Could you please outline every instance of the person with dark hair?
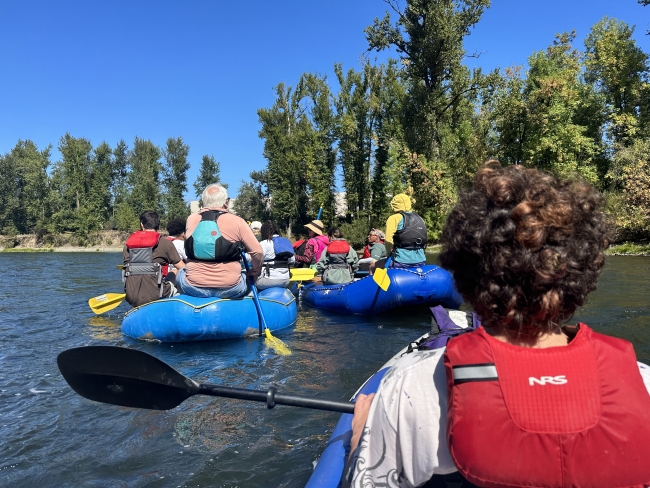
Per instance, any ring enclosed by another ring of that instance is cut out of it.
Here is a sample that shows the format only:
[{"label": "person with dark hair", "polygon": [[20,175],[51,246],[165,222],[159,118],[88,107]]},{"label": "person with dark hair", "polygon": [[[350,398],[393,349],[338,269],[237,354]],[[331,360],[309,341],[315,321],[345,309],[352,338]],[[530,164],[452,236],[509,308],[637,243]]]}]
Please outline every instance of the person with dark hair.
[{"label": "person with dark hair", "polygon": [[[127,302],[136,307],[160,298],[173,296],[178,293],[173,283],[166,279],[169,272],[174,273],[185,266],[172,242],[166,239],[162,239],[158,232],[160,221],[158,214],[154,211],[146,211],[140,215],[140,224],[141,230],[130,235],[126,242],[123,252],[123,279]],[[175,269],[168,269],[171,263]]]},{"label": "person with dark hair", "polygon": [[340,284],[352,282],[355,271],[358,269],[358,263],[359,259],[357,253],[344,238],[344,233],[337,227],[330,229],[328,235],[330,240],[325,250],[322,254],[316,266],[318,272],[323,274],[322,280],[323,284]]},{"label": "person with dark hair", "polygon": [[[166,227],[168,234],[167,239],[171,241],[174,245],[181,258],[185,262],[187,262],[187,258],[184,247],[185,233],[185,219],[179,218],[174,219],[170,220]],[[170,268],[174,267],[170,264]]]},{"label": "person with dark hair", "polygon": [[443,229],[440,264],[453,273],[457,289],[480,317],[484,326],[451,338],[445,348],[414,352],[401,357],[385,375],[375,397],[360,395],[355,406],[350,463],[344,482],[357,486],[417,486],[444,481],[435,475],[454,476],[453,486],[647,486],[650,482],[650,367],[637,362],[631,343],[595,332],[585,324],[565,325],[594,288],[605,261],[605,250],[609,244],[609,230],[601,196],[589,185],[581,181],[563,181],[537,170],[517,165],[505,167],[491,160],[476,174],[473,187],[460,196]]},{"label": "person with dark hair", "polygon": [[262,273],[256,283],[257,288],[261,290],[272,287],[280,287],[287,288],[290,284],[290,280],[289,265],[295,263],[294,250],[290,241],[281,235],[278,226],[272,220],[267,220],[261,227],[261,238],[260,242],[264,256],[262,268]]}]

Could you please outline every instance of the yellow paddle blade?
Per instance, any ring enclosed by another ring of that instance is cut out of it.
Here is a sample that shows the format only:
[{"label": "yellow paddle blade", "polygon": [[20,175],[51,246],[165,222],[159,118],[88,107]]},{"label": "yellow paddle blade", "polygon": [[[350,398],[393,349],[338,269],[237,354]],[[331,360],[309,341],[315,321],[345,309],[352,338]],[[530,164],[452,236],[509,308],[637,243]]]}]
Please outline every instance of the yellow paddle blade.
[{"label": "yellow paddle blade", "polygon": [[116,266],[118,270],[123,270],[124,266],[123,264],[117,264]]},{"label": "yellow paddle blade", "polygon": [[291,276],[290,281],[300,281],[311,280],[315,276],[316,270],[309,268],[293,268],[289,270]]},{"label": "yellow paddle blade", "polygon": [[113,309],[120,305],[121,302],[125,299],[126,294],[108,293],[91,298],[88,303],[92,311],[96,314],[100,314]]},{"label": "yellow paddle blade", "polygon": [[284,342],[277,338],[272,335],[270,329],[266,328],[265,331],[265,344],[269,347],[273,349],[277,354],[282,355],[290,355],[292,354],[288,346]]},{"label": "yellow paddle blade", "polygon": [[390,285],[390,279],[387,272],[387,269],[381,268],[376,268],[372,276],[374,281],[383,291],[387,291]]}]

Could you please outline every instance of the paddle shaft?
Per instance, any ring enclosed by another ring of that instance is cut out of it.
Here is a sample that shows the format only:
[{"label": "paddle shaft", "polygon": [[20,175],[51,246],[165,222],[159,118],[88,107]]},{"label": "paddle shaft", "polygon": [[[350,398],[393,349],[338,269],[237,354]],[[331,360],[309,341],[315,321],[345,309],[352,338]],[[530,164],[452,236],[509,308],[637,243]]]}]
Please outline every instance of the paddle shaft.
[{"label": "paddle shaft", "polygon": [[252,289],[253,295],[253,300],[258,314],[259,320],[259,332],[260,338],[263,334],[265,329],[268,329],[262,310],[261,305],[259,298],[258,292],[252,277],[248,275],[250,269],[247,261],[245,252],[242,250],[242,257],[247,274],[247,278],[249,281]]},{"label": "paddle shaft", "polygon": [[266,403],[268,408],[274,408],[275,405],[281,405],[294,406],[315,409],[352,414],[354,411],[354,404],[350,402],[345,402],[328,400],[324,400],[294,395],[277,393],[275,387],[270,387],[268,391],[237,388],[211,384],[200,384],[200,390],[196,393],[200,394],[244,400],[262,402]]}]

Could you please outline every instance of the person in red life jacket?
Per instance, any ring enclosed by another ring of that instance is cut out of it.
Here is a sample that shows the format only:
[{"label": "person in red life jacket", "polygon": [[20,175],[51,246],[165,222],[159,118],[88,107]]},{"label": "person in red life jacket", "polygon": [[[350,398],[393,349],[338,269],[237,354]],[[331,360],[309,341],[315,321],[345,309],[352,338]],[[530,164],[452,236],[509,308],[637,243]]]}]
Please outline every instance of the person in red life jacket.
[{"label": "person in red life jacket", "polygon": [[370,231],[367,237],[367,243],[364,249],[362,257],[359,261],[359,271],[369,271],[370,265],[376,261],[387,258],[387,254],[386,247],[384,242],[385,236],[381,230],[373,228]]},{"label": "person in red life jacket", "polygon": [[356,252],[344,238],[342,231],[338,228],[332,228],[328,234],[330,239],[329,243],[316,265],[317,271],[323,274],[322,280],[323,284],[339,284],[348,283],[352,281],[354,274],[358,267],[359,258]]},{"label": "person in red life jacket", "polygon": [[[308,239],[299,239],[292,243],[292,246],[294,250],[294,256],[304,256],[305,251]],[[294,260],[294,263],[292,267],[301,268],[307,267],[309,266],[305,263],[298,262]]]},{"label": "person in red life jacket", "polygon": [[296,254],[295,258],[297,263],[303,263],[308,266],[313,265],[319,261],[322,253],[329,243],[329,240],[327,236],[323,235],[324,228],[322,222],[319,220],[314,220],[304,226],[308,231],[308,240],[303,254],[301,255]]},{"label": "person in red life jacket", "polygon": [[166,239],[162,239],[158,231],[160,223],[158,214],[154,211],[146,211],[140,215],[140,224],[141,230],[130,235],[126,242],[123,252],[123,261],[124,265],[123,276],[126,299],[129,304],[136,307],[155,300],[177,294],[175,286],[165,278],[168,273],[167,265],[172,264],[177,269],[182,269],[185,265],[172,242]]},{"label": "person in red life jacket", "polygon": [[438,474],[451,478],[453,486],[526,487],[584,486],[599,487],[649,486],[650,482],[650,375],[648,366],[637,362],[631,343],[595,332],[586,324],[563,325],[596,287],[610,237],[601,195],[584,181],[565,181],[519,164],[502,168],[497,161],[488,161],[475,177],[473,187],[463,194],[449,215],[442,236],[441,265],[453,273],[456,287],[481,319],[483,326],[450,339],[446,347],[403,355],[385,375],[375,397],[360,395],[355,406],[350,464],[342,482],[356,486],[418,486],[441,481]]},{"label": "person in red life jacket", "polygon": [[222,185],[214,183],[208,186],[202,193],[203,208],[197,213],[191,215],[187,218],[185,248],[188,259],[187,266],[178,273],[176,280],[177,286],[182,293],[198,297],[239,298],[248,294],[250,290],[246,274],[241,265],[241,251],[245,250],[251,258],[251,268],[250,275],[255,281],[260,276],[263,257],[262,248],[245,220],[228,212],[229,199],[226,190]]},{"label": "person in red life jacket", "polygon": [[[165,238],[171,241],[174,245],[181,258],[184,262],[187,262],[187,258],[184,247],[185,233],[185,226],[186,220],[181,218],[176,218],[171,220],[170,220],[166,227],[167,231],[169,235]],[[169,265],[169,269],[173,269],[173,265]]]}]

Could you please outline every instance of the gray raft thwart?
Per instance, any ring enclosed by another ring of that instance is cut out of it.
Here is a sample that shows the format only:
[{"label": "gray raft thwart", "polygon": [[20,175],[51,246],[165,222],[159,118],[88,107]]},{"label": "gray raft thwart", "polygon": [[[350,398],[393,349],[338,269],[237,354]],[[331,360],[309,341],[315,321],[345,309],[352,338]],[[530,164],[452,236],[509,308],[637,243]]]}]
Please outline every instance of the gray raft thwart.
[{"label": "gray raft thwart", "polygon": [[[122,332],[129,337],[144,340],[157,340],[163,342],[183,342],[227,339],[259,335],[260,323],[252,296],[236,299],[201,298],[184,295],[155,301],[127,312],[122,323]],[[261,306],[267,325],[272,332],[292,326],[297,322],[297,306],[295,296],[286,288],[270,288],[259,292]]]}]

